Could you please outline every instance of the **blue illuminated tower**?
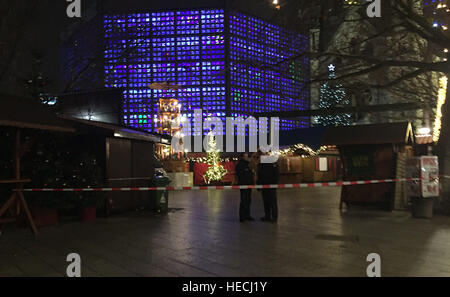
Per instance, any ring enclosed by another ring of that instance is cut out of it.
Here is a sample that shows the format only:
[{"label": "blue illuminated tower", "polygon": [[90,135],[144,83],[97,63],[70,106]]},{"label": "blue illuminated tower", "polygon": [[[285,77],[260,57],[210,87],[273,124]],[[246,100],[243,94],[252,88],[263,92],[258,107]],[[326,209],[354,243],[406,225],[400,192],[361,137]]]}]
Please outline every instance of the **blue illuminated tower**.
[{"label": "blue illuminated tower", "polygon": [[[202,109],[205,116],[215,116],[223,119],[227,116],[246,116],[258,112],[283,111],[309,109],[309,89],[306,84],[309,77],[309,59],[304,55],[309,47],[308,37],[291,32],[257,18],[240,13],[218,9],[197,9],[185,11],[172,11],[116,15],[105,15],[104,20],[105,50],[105,85],[109,88],[123,88],[125,101],[124,108],[124,123],[129,126],[154,132],[153,120],[156,114],[160,98],[178,98],[183,108],[183,114],[189,118],[193,117],[194,109]],[[165,91],[148,89],[149,84],[158,82],[173,82],[185,87],[181,90],[173,90]],[[282,120],[281,129],[292,129],[309,126],[309,119]],[[198,127],[194,127],[194,134],[205,134],[209,131],[200,131]]]}]

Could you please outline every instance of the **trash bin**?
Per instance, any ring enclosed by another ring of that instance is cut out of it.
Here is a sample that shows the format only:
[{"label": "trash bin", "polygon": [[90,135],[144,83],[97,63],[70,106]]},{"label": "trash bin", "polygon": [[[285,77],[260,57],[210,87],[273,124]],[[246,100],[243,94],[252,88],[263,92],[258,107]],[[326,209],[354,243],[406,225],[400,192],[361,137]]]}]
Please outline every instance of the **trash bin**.
[{"label": "trash bin", "polygon": [[412,197],[412,214],[414,218],[426,218],[431,219],[433,216],[433,207],[434,203],[432,198]]},{"label": "trash bin", "polygon": [[[156,212],[161,213],[167,213],[169,208],[168,209],[169,194],[167,190],[161,191],[163,190],[153,191],[152,198],[152,202],[153,208]],[[155,170],[155,175],[152,181],[152,187],[167,187],[171,181],[164,169],[159,168]]]}]

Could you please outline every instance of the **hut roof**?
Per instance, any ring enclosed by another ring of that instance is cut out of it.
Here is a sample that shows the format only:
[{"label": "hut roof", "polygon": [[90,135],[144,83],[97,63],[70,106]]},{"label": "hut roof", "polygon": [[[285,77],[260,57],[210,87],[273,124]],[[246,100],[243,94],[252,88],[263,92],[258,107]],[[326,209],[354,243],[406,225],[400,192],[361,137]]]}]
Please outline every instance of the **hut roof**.
[{"label": "hut roof", "polygon": [[37,102],[33,102],[32,99],[23,98],[11,95],[4,94],[0,94],[0,126],[4,126],[20,128],[44,130],[67,132],[75,132],[75,130],[69,123],[64,120],[59,118],[44,106]]},{"label": "hut roof", "polygon": [[405,144],[414,142],[412,126],[411,123],[404,122],[402,123],[390,123],[382,124],[362,125],[352,126],[330,127],[324,132],[322,143],[324,145],[358,145],[369,144]]},{"label": "hut roof", "polygon": [[50,107],[50,109],[60,116],[86,119],[119,125],[121,121],[121,116],[123,104],[123,90],[119,89],[101,89],[92,91],[72,93],[56,94],[53,96],[57,98],[56,104]]},{"label": "hut roof", "polygon": [[308,146],[314,150],[318,150],[321,146],[349,145],[380,144],[400,144],[413,143],[413,131],[410,123],[406,122],[402,123],[391,123],[383,124],[361,125],[350,126],[330,127],[323,127],[293,130],[280,132],[280,145],[283,147],[292,146],[298,144],[303,144]]},{"label": "hut roof", "polygon": [[66,132],[85,134],[96,134],[113,137],[117,137],[138,140],[156,142],[165,142],[170,143],[170,137],[162,135],[150,133],[123,127],[119,125],[77,119],[70,117],[59,117],[51,110],[45,106],[37,102],[33,102],[32,99],[23,98],[11,95],[0,94],[0,126],[14,127],[17,128],[42,130]]},{"label": "hut roof", "polygon": [[64,120],[71,122],[79,133],[90,134],[98,134],[111,137],[125,138],[128,139],[145,141],[156,142],[163,142],[170,143],[171,137],[163,135],[141,131],[130,128],[128,128],[118,125],[100,122],[78,119],[79,118],[63,117]]}]

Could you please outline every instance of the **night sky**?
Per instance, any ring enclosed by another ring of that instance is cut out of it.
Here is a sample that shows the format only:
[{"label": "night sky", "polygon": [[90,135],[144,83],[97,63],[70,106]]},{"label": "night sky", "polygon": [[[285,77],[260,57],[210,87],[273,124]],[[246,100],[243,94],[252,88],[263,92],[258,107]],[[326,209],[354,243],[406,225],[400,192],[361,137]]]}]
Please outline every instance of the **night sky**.
[{"label": "night sky", "polygon": [[[30,77],[32,65],[31,49],[37,49],[43,52],[42,72],[52,82],[48,88],[48,92],[59,93],[63,89],[61,81],[59,80],[61,71],[60,46],[66,32],[71,32],[101,9],[106,13],[120,13],[159,10],[168,9],[225,6],[225,0],[199,0],[195,1],[177,0],[102,0],[82,0],[82,19],[69,19],[66,14],[66,8],[69,3],[65,0],[33,0],[38,2],[37,8],[32,13],[33,17],[28,19],[25,25],[18,49],[12,64],[11,73],[0,84],[3,93],[9,93],[19,95],[26,95],[26,91],[20,81],[24,78]],[[268,9],[270,0],[246,0],[244,1],[229,1],[228,5],[234,8],[267,18],[271,16],[272,9]],[[4,9],[13,4],[19,13],[25,12],[30,2],[29,0],[3,0]],[[12,20],[2,30],[18,30],[18,26]]]}]

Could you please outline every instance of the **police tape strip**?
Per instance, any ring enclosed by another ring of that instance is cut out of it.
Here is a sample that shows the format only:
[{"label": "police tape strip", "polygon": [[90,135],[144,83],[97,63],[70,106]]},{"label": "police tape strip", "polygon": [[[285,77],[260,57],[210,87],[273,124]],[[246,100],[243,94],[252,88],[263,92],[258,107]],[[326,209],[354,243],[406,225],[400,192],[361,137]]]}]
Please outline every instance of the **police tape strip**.
[{"label": "police tape strip", "polygon": [[406,179],[386,179],[378,180],[356,181],[329,182],[315,183],[282,184],[276,185],[259,185],[213,186],[174,187],[131,187],[109,188],[64,188],[66,189],[49,188],[22,189],[23,192],[122,192],[145,191],[188,191],[211,190],[230,190],[253,189],[282,189],[305,188],[330,187],[378,184],[386,183],[405,182],[419,181],[424,179],[418,178],[408,178]]}]

